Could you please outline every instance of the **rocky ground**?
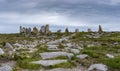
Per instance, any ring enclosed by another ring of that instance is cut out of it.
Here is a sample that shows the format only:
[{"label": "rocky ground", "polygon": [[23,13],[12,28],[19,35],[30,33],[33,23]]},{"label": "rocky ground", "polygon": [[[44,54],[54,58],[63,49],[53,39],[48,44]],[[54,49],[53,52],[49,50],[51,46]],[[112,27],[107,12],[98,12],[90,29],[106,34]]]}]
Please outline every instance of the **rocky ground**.
[{"label": "rocky ground", "polygon": [[120,53],[119,55],[120,45],[120,39],[119,37],[120,33],[116,32],[112,33],[94,33],[82,32],[78,33],[71,33],[66,35],[65,33],[63,34],[54,34],[54,38],[53,35],[48,35],[25,37],[19,34],[9,35],[0,35],[2,41],[0,43],[1,48],[0,51],[0,71],[43,71],[92,71],[96,70],[101,71],[119,71],[120,69],[119,65],[120,61],[119,59]]}]

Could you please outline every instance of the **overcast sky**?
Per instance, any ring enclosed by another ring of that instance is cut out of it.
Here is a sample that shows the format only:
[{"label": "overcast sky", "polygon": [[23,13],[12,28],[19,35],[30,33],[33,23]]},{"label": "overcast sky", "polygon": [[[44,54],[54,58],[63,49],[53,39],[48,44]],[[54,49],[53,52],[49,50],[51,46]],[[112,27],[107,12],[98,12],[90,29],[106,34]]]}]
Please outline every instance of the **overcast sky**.
[{"label": "overcast sky", "polygon": [[19,32],[19,26],[32,27],[36,26],[37,28],[38,26],[39,30],[41,25],[49,24],[51,28],[50,29],[54,31],[55,31],[58,29],[64,29],[65,27],[69,27],[70,30],[74,30],[75,28],[79,28],[80,31],[86,31],[88,27],[89,28],[90,28],[97,31],[98,25],[102,25],[103,29],[106,31],[120,31],[120,0],[0,0],[0,33],[14,33]]}]

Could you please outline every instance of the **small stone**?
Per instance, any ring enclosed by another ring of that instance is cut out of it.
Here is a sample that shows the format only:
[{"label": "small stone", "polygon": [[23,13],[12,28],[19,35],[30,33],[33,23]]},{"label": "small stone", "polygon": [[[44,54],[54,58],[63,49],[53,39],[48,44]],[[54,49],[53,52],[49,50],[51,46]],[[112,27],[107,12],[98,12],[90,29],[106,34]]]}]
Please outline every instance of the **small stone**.
[{"label": "small stone", "polygon": [[110,54],[106,54],[107,57],[110,58],[114,58],[114,56]]},{"label": "small stone", "polygon": [[84,59],[89,56],[86,54],[82,54],[80,55],[75,56],[80,59]]}]

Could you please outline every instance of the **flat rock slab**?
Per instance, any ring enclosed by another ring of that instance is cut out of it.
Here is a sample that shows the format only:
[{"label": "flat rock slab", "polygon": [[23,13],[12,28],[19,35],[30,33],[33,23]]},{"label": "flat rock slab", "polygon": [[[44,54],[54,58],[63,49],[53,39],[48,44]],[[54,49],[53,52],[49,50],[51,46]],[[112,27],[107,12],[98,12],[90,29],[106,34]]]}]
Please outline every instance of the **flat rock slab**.
[{"label": "flat rock slab", "polygon": [[88,71],[93,71],[95,69],[98,71],[107,71],[108,69],[106,65],[102,64],[95,64],[91,65],[88,69]]},{"label": "flat rock slab", "polygon": [[72,53],[62,52],[46,52],[44,53],[40,53],[40,54],[42,58],[42,59],[46,59],[55,58],[61,56],[66,56],[70,58],[74,55]]},{"label": "flat rock slab", "polygon": [[81,51],[78,49],[70,49],[71,52],[75,54],[77,54]]},{"label": "flat rock slab", "polygon": [[76,56],[76,57],[80,59],[84,59],[89,56],[86,54],[81,54]]},{"label": "flat rock slab", "polygon": [[40,64],[44,66],[47,66],[59,64],[65,62],[67,62],[67,60],[42,60],[38,61],[35,61],[30,63],[39,64]]},{"label": "flat rock slab", "polygon": [[12,71],[12,68],[9,66],[3,66],[5,67],[0,67],[0,71]]}]

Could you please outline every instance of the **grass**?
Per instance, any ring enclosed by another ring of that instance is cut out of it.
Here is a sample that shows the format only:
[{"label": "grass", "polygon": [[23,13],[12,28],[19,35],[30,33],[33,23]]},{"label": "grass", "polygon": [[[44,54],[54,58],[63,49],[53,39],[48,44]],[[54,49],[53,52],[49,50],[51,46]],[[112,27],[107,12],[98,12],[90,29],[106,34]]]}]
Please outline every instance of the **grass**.
[{"label": "grass", "polygon": [[49,66],[48,69],[59,68],[71,68],[76,66],[77,65],[72,62],[65,62],[63,63],[58,64],[51,66]]},{"label": "grass", "polygon": [[23,60],[18,60],[17,62],[19,66],[20,67],[24,69],[27,69],[34,70],[38,69],[42,66],[39,64],[35,64],[29,63],[33,61],[33,59],[25,59]]},{"label": "grass", "polygon": [[109,59],[109,58],[102,59],[102,62],[108,66],[110,70],[111,69],[116,69],[120,70],[120,57],[116,57],[118,58]]}]

